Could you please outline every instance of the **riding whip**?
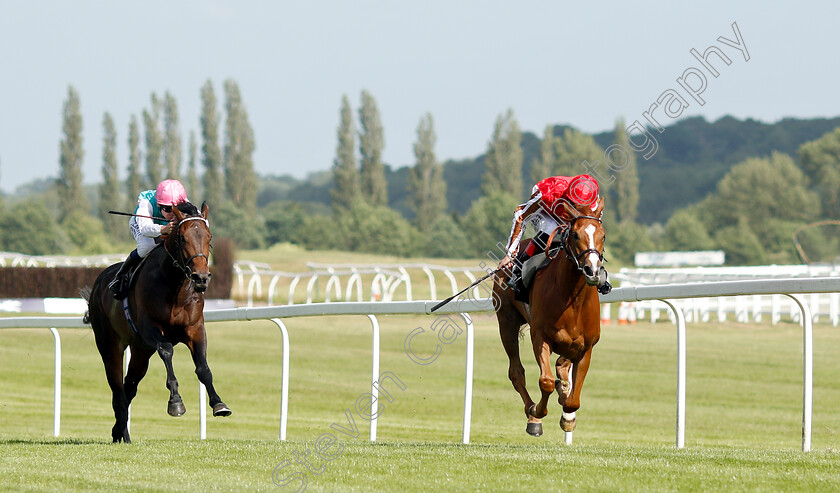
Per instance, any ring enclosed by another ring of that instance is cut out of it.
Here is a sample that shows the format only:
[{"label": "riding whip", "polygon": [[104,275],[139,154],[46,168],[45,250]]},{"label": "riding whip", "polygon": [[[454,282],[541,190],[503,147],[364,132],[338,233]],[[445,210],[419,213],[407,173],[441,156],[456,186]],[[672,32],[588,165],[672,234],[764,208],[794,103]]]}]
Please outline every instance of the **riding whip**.
[{"label": "riding whip", "polygon": [[171,222],[170,220],[160,217],[144,215],[128,213],[124,212],[109,210],[108,213],[110,214],[127,216],[147,218],[158,220],[162,221]]},{"label": "riding whip", "polygon": [[498,268],[475,281],[467,287],[459,292],[442,301],[431,308],[431,312],[435,312],[439,308],[448,303],[453,299],[473,287],[500,271],[503,268]]}]

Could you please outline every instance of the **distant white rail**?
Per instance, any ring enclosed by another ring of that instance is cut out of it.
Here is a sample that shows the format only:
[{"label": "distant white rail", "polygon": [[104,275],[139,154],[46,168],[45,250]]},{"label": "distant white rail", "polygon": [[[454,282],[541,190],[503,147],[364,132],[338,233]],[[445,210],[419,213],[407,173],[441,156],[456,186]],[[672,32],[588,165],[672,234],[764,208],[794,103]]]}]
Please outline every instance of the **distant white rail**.
[{"label": "distant white rail", "polygon": [[[777,294],[791,297],[801,310],[800,321],[803,327],[803,381],[802,452],[810,452],[813,387],[813,348],[812,317],[805,293],[831,293],[840,291],[840,278],[803,278],[799,279],[735,281],[616,288],[610,294],[600,297],[603,303],[654,300],[660,300],[673,310],[677,327],[677,379],[676,446],[683,449],[685,441],[685,404],[686,366],[685,316],[673,300],[701,297],[706,297]],[[282,322],[284,318],[336,315],[367,315],[373,326],[372,391],[376,390],[379,355],[377,315],[412,314],[429,314],[436,301],[415,301],[411,302],[341,302],[255,308],[251,307],[206,311],[205,316],[206,322],[258,320],[271,320],[281,329],[283,340],[280,439],[286,439],[286,424],[288,408],[289,348],[288,332]],[[466,322],[467,337],[463,434],[462,443],[469,443],[472,399],[473,341],[473,326],[468,312],[489,312],[493,308],[489,299],[457,299],[436,312],[436,314],[460,314]],[[0,328],[52,328],[56,343],[55,416],[54,435],[58,436],[60,428],[60,368],[61,364],[60,341],[56,328],[74,328],[85,327],[79,318],[55,317],[17,317],[13,318],[0,318]],[[370,440],[376,440],[376,400],[372,399]],[[205,426],[202,420],[201,429]]]},{"label": "distant white rail", "polygon": [[[305,284],[306,304],[321,300],[325,302],[342,301],[396,301],[397,290],[404,290],[404,301],[413,301],[416,281],[412,279],[412,272],[427,281],[431,300],[438,300],[435,273],[439,273],[448,281],[450,294],[457,293],[461,288],[459,276],[464,285],[474,282],[479,274],[485,274],[481,267],[452,267],[421,263],[389,264],[333,264],[307,263],[310,271],[297,273],[272,270],[270,264],[242,260],[234,263],[235,283],[233,291],[239,299],[247,299],[248,306],[253,306],[256,299],[262,299],[266,282],[268,286],[265,296],[268,306],[276,305],[280,289],[288,282],[286,304],[294,304],[296,289]],[[319,284],[323,281],[324,295],[321,299]]]}]

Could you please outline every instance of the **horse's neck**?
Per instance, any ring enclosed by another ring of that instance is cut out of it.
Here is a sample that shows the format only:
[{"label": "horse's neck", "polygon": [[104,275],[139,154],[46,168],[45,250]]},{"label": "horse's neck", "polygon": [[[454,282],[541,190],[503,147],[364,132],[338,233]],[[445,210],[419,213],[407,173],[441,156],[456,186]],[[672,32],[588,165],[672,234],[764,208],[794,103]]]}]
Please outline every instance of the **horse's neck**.
[{"label": "horse's neck", "polygon": [[574,262],[567,257],[561,252],[562,257],[551,263],[554,264],[554,274],[556,281],[572,293],[583,291],[581,295],[573,297],[572,303],[582,304],[593,292],[598,292],[595,290],[587,290],[588,285],[583,274],[577,267]]},{"label": "horse's neck", "polygon": [[166,244],[152,251],[156,258],[149,260],[154,260],[153,264],[156,271],[155,277],[161,288],[175,292],[179,291],[184,283],[190,284],[183,271],[175,266],[172,258],[166,249]]}]

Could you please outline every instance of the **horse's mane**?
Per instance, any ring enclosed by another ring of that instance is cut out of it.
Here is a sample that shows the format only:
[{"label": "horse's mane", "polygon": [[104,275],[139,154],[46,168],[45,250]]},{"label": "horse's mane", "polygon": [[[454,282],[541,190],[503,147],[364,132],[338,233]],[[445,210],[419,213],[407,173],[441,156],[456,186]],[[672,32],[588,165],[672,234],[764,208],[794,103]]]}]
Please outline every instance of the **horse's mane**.
[{"label": "horse's mane", "polygon": [[182,213],[191,216],[196,216],[200,215],[200,213],[195,205],[190,202],[183,202],[179,204],[178,203],[177,207]]}]

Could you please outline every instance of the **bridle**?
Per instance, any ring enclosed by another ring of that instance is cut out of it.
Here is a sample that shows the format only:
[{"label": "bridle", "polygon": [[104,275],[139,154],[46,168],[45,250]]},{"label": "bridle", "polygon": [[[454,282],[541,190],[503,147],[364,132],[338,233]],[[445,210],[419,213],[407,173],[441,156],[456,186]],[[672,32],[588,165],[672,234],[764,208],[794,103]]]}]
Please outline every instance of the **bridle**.
[{"label": "bridle", "polygon": [[177,253],[177,258],[170,252],[169,248],[165,248],[175,267],[182,271],[187,279],[190,279],[192,272],[189,266],[194,259],[199,257],[203,257],[209,261],[208,255],[201,253],[197,253],[185,259],[183,253],[181,246],[183,237],[181,233],[181,227],[186,223],[190,221],[203,221],[207,227],[209,232],[209,223],[204,217],[188,217],[181,220],[175,227],[174,242],[175,249]]},{"label": "bridle", "polygon": [[[581,258],[590,253],[595,253],[601,262],[606,262],[603,252],[592,248],[584,250],[575,256],[572,252],[572,247],[570,243],[570,238],[575,222],[581,219],[590,219],[602,223],[602,219],[592,216],[580,215],[574,217],[569,223],[567,227],[561,231],[561,244],[566,256],[575,266],[579,271],[583,272],[583,266],[580,261]],[[546,254],[550,259],[557,258],[549,256],[547,248]],[[550,235],[553,237],[557,230]],[[548,245],[550,245],[551,240],[550,238]]]}]

